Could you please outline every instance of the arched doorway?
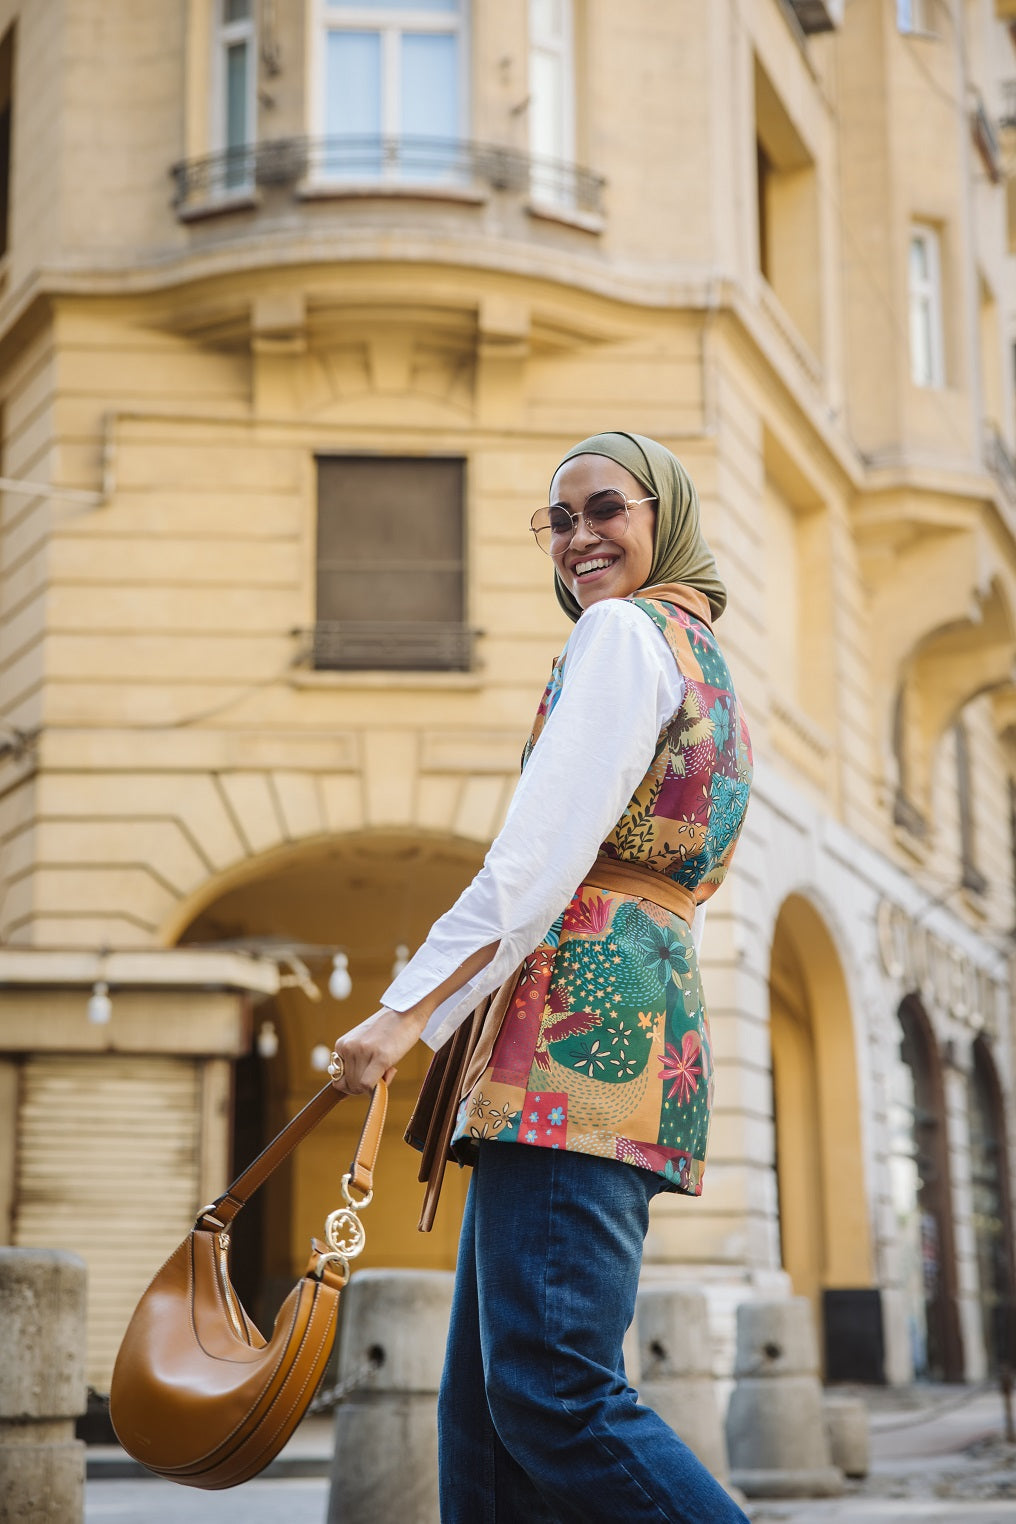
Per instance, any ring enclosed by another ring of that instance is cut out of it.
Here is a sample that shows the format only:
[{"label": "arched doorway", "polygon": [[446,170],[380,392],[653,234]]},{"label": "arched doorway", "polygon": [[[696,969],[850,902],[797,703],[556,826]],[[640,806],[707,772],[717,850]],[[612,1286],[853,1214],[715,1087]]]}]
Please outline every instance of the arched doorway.
[{"label": "arched doorway", "polygon": [[901,1282],[913,1375],[919,1379],[957,1381],[963,1378],[962,1353],[956,1295],[955,1253],[949,1187],[945,1097],[940,1060],[930,1023],[918,996],[908,994],[898,1009],[899,1037],[898,1059],[892,1073],[890,1097],[891,1156],[890,1165]]},{"label": "arched doorway", "polygon": [[[830,1379],[882,1380],[883,1368],[880,1297],[874,1285],[867,1195],[864,1178],[860,1101],[851,1010],[842,967],[827,925],[806,898],[795,894],[785,901],[776,924],[770,965],[770,1021],[777,1180],[782,1261],[796,1292],[814,1303],[816,1327],[825,1334],[826,1372]],[[854,1330],[848,1337],[840,1337],[841,1328]]]},{"label": "arched doorway", "polygon": [[1016,1328],[1011,1205],[1008,1180],[1005,1114],[997,1070],[986,1039],[982,1036],[975,1041],[968,1091],[971,1165],[972,1213],[979,1277],[979,1294],[984,1342],[989,1373],[997,1375],[1002,1368],[1016,1369]]},{"label": "arched doorway", "polygon": [[[187,944],[342,946],[347,949],[353,994],[340,1004],[328,995],[329,960],[308,955],[311,977],[324,996],[315,1002],[297,985],[287,987],[253,1012],[250,1053],[237,1062],[234,1075],[233,1168],[240,1169],[326,1081],[311,1065],[311,1052],[374,1011],[391,977],[397,945],[419,946],[431,924],[455,899],[480,866],[483,852],[478,843],[377,831],[341,837],[273,854],[245,867],[242,879],[213,888],[178,940]],[[352,1156],[365,1108],[355,1098],[339,1105],[266,1184],[257,1207],[240,1215],[235,1261],[247,1265],[246,1303],[257,1317],[268,1321],[306,1261],[311,1235],[321,1236],[324,1218],[340,1201],[340,1180]],[[428,1268],[452,1268],[468,1173],[449,1170],[434,1232],[424,1236],[415,1231],[423,1189],[417,1181],[419,1158],[401,1139],[431,1053],[422,1044],[406,1058],[391,1089],[389,1119],[377,1171],[375,1200],[364,1219],[368,1243],[360,1264]],[[278,1051],[268,1058],[257,1053],[256,1037],[269,1021],[278,1037]]]}]

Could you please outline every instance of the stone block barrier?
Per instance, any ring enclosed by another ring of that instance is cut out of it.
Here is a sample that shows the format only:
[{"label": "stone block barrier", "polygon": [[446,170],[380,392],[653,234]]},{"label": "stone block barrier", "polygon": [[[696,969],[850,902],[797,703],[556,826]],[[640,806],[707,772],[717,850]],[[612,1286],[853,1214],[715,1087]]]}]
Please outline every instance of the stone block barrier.
[{"label": "stone block barrier", "polygon": [[437,1399],[451,1309],[453,1278],[450,1272],[366,1269],[357,1271],[342,1296],[338,1380],[351,1386],[336,1412],[328,1517],[328,1524],[377,1524],[384,1519],[401,1524],[438,1524],[437,1445]]},{"label": "stone block barrier", "polygon": [[85,1446],[74,1435],[75,1419],[85,1411],[86,1267],[77,1256],[59,1250],[0,1247],[0,1524],[81,1524],[84,1511]]},{"label": "stone block barrier", "polygon": [[843,1489],[843,1475],[832,1463],[825,1423],[811,1306],[805,1297],[745,1303],[738,1307],[735,1386],[727,1413],[726,1431],[732,1481],[749,1497],[817,1497],[838,1495]]}]

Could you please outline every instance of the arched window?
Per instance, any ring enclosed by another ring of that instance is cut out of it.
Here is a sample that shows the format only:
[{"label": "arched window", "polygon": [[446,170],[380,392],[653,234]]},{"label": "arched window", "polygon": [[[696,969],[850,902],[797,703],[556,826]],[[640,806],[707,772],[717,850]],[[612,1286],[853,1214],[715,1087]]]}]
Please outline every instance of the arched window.
[{"label": "arched window", "polygon": [[944,1094],[941,1071],[930,1025],[918,999],[908,995],[899,1008],[900,1039],[899,1060],[893,1072],[890,1113],[892,1135],[891,1174],[900,1268],[914,1376],[927,1379],[954,1380],[962,1379],[962,1354],[956,1305],[955,1262],[947,1167]]},{"label": "arched window", "polygon": [[979,1275],[979,1293],[984,1339],[989,1371],[994,1374],[1004,1365],[1016,1365],[1016,1329],[1014,1325],[1014,1285],[1012,1256],[1011,1213],[1007,1181],[1004,1113],[995,1065],[985,1039],[979,1038],[973,1048],[973,1065],[969,1082],[969,1111],[972,1197],[971,1208]]}]

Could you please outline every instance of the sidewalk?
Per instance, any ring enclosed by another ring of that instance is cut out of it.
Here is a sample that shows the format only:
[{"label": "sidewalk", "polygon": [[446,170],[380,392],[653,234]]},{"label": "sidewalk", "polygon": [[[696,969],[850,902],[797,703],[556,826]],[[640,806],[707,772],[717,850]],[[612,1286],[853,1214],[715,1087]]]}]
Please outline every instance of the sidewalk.
[{"label": "sidewalk", "polygon": [[[1002,1404],[998,1393],[941,1388],[859,1391],[870,1408],[872,1429],[872,1472],[864,1481],[848,1483],[846,1493],[838,1499],[754,1502],[749,1506],[753,1524],[960,1524],[1016,1524],[1016,1448],[1004,1445]],[[332,1421],[319,1418],[306,1421],[265,1476],[234,1491],[208,1494],[149,1478],[115,1446],[89,1449],[85,1524],[272,1524],[299,1519],[300,1524],[326,1524]],[[421,1524],[425,1521],[377,1519],[374,1524]]]},{"label": "sidewalk", "polygon": [[848,1482],[844,1495],[838,1499],[755,1502],[750,1510],[754,1524],[946,1524],[987,1524],[994,1521],[1016,1524],[1016,1448],[1004,1444],[1004,1411],[998,1391],[980,1392],[944,1387],[901,1391],[857,1390],[868,1404],[871,1420],[871,1473],[861,1482]]}]

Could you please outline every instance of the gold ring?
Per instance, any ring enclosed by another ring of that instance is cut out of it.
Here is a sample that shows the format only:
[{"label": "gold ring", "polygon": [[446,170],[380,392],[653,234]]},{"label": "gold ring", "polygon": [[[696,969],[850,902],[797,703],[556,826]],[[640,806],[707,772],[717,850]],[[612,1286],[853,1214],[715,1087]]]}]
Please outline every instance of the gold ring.
[{"label": "gold ring", "polygon": [[345,1067],[344,1060],[341,1055],[333,1052],[327,1068],[327,1072],[333,1080],[340,1080],[344,1077]]}]

